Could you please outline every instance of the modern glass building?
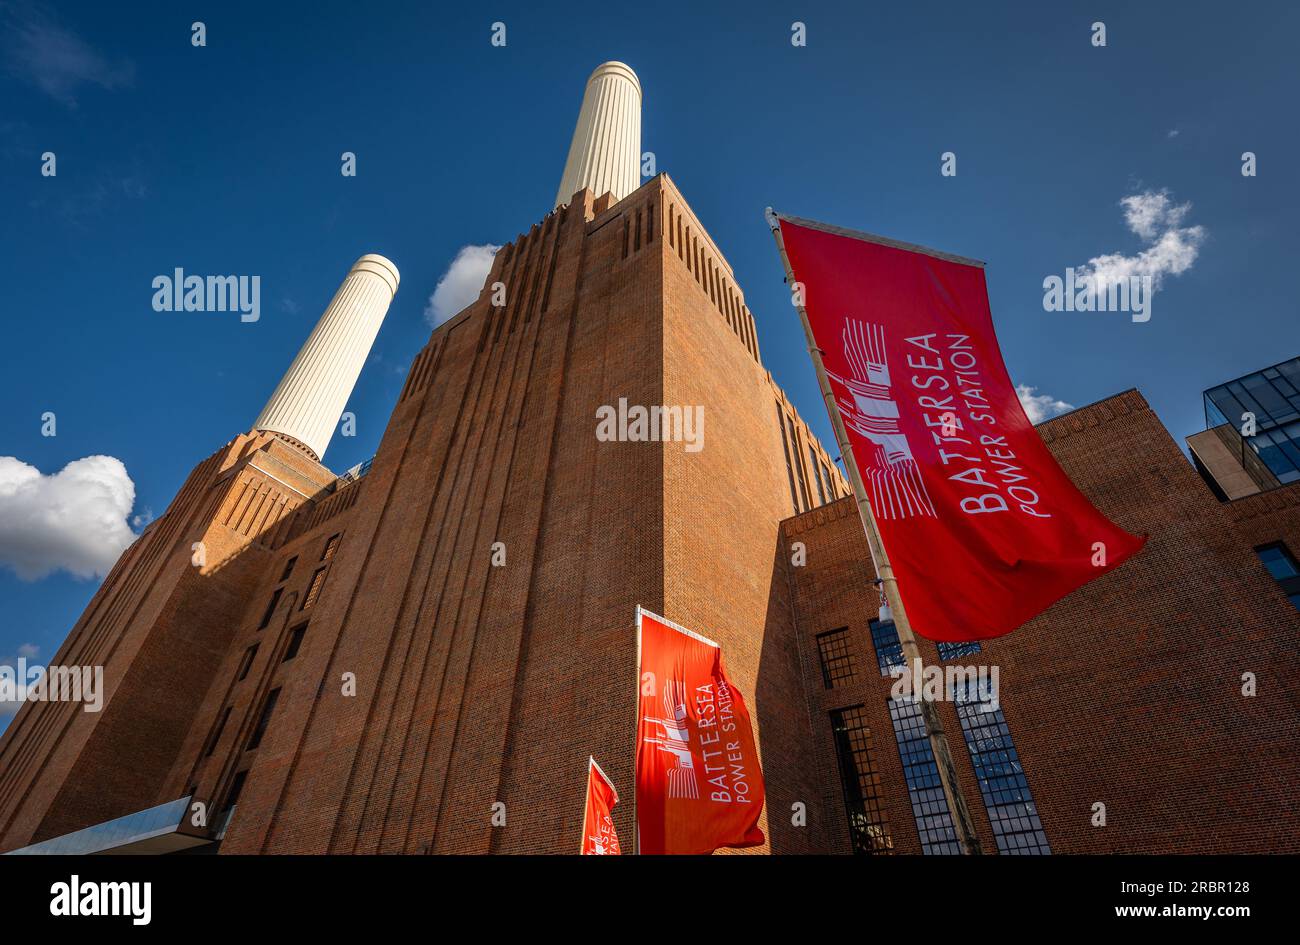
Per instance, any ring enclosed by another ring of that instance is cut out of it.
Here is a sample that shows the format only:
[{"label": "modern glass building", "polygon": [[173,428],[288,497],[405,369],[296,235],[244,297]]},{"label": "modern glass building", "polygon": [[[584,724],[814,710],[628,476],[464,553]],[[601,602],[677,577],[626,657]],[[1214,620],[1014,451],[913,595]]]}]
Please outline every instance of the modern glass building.
[{"label": "modern glass building", "polygon": [[1205,391],[1203,395],[1207,429],[1227,424],[1240,432],[1247,412],[1255,416],[1256,434],[1242,438],[1282,484],[1300,480],[1300,356],[1247,375]]}]

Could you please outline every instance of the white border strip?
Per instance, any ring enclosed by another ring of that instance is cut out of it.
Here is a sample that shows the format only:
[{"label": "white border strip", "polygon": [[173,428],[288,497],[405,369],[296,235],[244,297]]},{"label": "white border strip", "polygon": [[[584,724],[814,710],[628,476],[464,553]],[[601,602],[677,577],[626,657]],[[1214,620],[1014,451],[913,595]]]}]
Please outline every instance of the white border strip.
[{"label": "white border strip", "polygon": [[617,789],[614,783],[595,760],[593,756],[589,756],[589,777],[590,775],[590,768],[594,768],[595,771],[599,773],[601,777],[614,793],[614,804],[618,804],[618,794]]},{"label": "white border strip", "polygon": [[659,615],[644,609],[637,605],[638,647],[638,666],[640,662],[640,637],[641,615],[646,615],[668,627],[716,649],[720,649],[720,644]]},{"label": "white border strip", "polygon": [[937,250],[917,244],[913,244],[861,231],[836,226],[772,211],[775,218],[805,228],[856,239],[905,251],[926,255],[954,263],[976,267],[982,269],[986,267],[986,262]]}]

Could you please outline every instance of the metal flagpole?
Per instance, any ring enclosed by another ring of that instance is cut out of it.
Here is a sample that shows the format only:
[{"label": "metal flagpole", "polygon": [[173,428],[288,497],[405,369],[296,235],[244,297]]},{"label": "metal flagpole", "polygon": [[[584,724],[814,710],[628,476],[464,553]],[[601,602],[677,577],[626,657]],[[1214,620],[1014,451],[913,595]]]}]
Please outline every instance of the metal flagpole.
[{"label": "metal flagpole", "polygon": [[636,641],[636,684],[635,688],[636,714],[634,725],[634,740],[632,790],[632,811],[633,821],[632,856],[640,855],[639,818],[637,783],[638,768],[637,763],[637,756],[640,746],[639,728],[641,717],[640,707],[642,679],[642,609],[638,603],[635,615]]},{"label": "metal flagpole", "polygon": [[584,797],[584,809],[582,835],[582,839],[580,845],[580,854],[584,854],[587,836],[586,832],[588,828],[587,811],[589,804],[591,792],[592,768],[594,761],[594,757],[589,755],[588,776],[588,780]]},{"label": "metal flagpole", "polygon": [[[823,363],[821,350],[817,347],[804,305],[796,305],[826,408],[832,424],[838,446],[855,495],[859,513],[867,537],[874,568],[892,614],[908,671],[921,664],[920,652],[898,589],[898,584],[880,535]],[[978,854],[982,852],[963,796],[959,788],[956,772],[941,718],[932,701],[921,697],[919,701],[943,791],[953,818],[962,854]],[[787,283],[793,291],[795,279],[780,230],[780,216],[769,207],[764,214],[773,233],[785,272]],[[914,692],[920,693],[921,680],[913,680]]]}]

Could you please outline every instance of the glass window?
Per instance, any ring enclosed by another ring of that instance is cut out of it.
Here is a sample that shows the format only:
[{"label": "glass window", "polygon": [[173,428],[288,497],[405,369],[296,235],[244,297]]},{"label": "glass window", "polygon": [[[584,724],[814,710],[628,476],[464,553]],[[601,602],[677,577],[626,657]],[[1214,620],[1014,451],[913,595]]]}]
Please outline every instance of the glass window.
[{"label": "glass window", "polygon": [[1271,436],[1273,441],[1291,463],[1293,467],[1300,467],[1300,446],[1297,442],[1291,428],[1297,425],[1293,424],[1286,428],[1273,430]]},{"label": "glass window", "polygon": [[1279,371],[1295,388],[1300,388],[1300,358],[1296,358],[1278,365],[1277,367]]},{"label": "glass window", "polygon": [[884,808],[880,778],[876,769],[872,733],[866,722],[864,707],[860,705],[848,709],[832,711],[830,715],[849,826],[851,844],[855,855],[886,854],[892,852],[893,845]]},{"label": "glass window", "polygon": [[[1287,474],[1295,471],[1297,467],[1286,454],[1274,441],[1272,434],[1262,431],[1246,440],[1269,469],[1280,479]],[[1284,437],[1278,438],[1285,441]]]},{"label": "glass window", "polygon": [[1240,403],[1224,388],[1220,388],[1208,393],[1212,403],[1217,406],[1223,422],[1229,423],[1239,430],[1243,422],[1241,418],[1247,409]]},{"label": "glass window", "polygon": [[1010,855],[1048,855],[1051,851],[1003,713],[989,702],[985,693],[976,687],[959,686],[954,694],[959,718],[986,809],[992,826],[999,853]]},{"label": "glass window", "polygon": [[1250,394],[1264,409],[1273,422],[1279,422],[1283,419],[1282,415],[1290,412],[1290,406],[1268,380],[1261,375],[1255,375],[1245,378],[1242,383],[1244,387]]},{"label": "glass window", "polygon": [[1275,424],[1294,419],[1295,412],[1279,390],[1262,374],[1252,374],[1251,377],[1243,378],[1242,384],[1264,409]]},{"label": "glass window", "polygon": [[298,560],[296,555],[288,560],[281,576],[280,581],[282,582],[288,579],[292,573],[297,560]]},{"label": "glass window", "polygon": [[981,652],[981,644],[977,641],[952,643],[946,642],[938,642],[937,647],[940,661],[944,661],[961,658]]},{"label": "glass window", "polygon": [[849,636],[847,627],[818,634],[817,640],[825,689],[833,689],[852,681],[856,675],[856,663],[849,646]]},{"label": "glass window", "polygon": [[1227,423],[1228,421],[1223,411],[1215,401],[1211,394],[1207,393],[1204,399],[1207,429]]},{"label": "glass window", "polygon": [[890,621],[871,620],[870,625],[873,646],[875,650],[881,676],[890,676],[893,668],[905,669],[901,645],[894,623]]},{"label": "glass window", "polygon": [[332,558],[336,552],[341,538],[341,534],[335,534],[329,538],[327,542],[321,557],[321,561],[326,561]]},{"label": "glass window", "polygon": [[891,699],[888,704],[923,852],[927,855],[959,855],[961,850],[939,776],[919,704],[909,699]]},{"label": "glass window", "polygon": [[1245,410],[1255,414],[1257,422],[1261,427],[1267,425],[1268,419],[1267,413],[1247,392],[1242,384],[1238,382],[1233,382],[1228,385],[1228,389]]},{"label": "glass window", "polygon": [[1256,553],[1273,578],[1280,581],[1289,578],[1300,576],[1300,570],[1294,557],[1285,544],[1280,542],[1263,546],[1256,549]]}]

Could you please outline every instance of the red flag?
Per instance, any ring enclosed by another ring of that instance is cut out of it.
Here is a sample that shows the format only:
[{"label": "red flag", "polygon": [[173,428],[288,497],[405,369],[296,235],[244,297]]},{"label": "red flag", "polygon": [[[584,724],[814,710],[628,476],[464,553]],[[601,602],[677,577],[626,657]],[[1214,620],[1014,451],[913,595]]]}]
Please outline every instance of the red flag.
[{"label": "red flag", "polygon": [[718,644],[639,608],[637,614],[641,680],[636,758],[636,816],[640,854],[708,854],[720,847],[749,847],[765,843],[764,833],[757,826],[764,800],[764,786],[748,713],[743,698],[726,677]]},{"label": "red flag", "polygon": [[795,280],[804,287],[805,309],[911,623],[918,633],[939,641],[967,641],[1007,634],[1083,584],[1120,565],[1145,543],[1107,520],[1068,479],[1027,418],[1005,368],[992,325],[983,264],[802,221],[780,220],[780,230]]},{"label": "red flag", "polygon": [[621,855],[621,849],[612,819],[612,810],[618,801],[617,792],[612,783],[592,757],[590,756],[582,841],[580,851],[581,855]]}]

